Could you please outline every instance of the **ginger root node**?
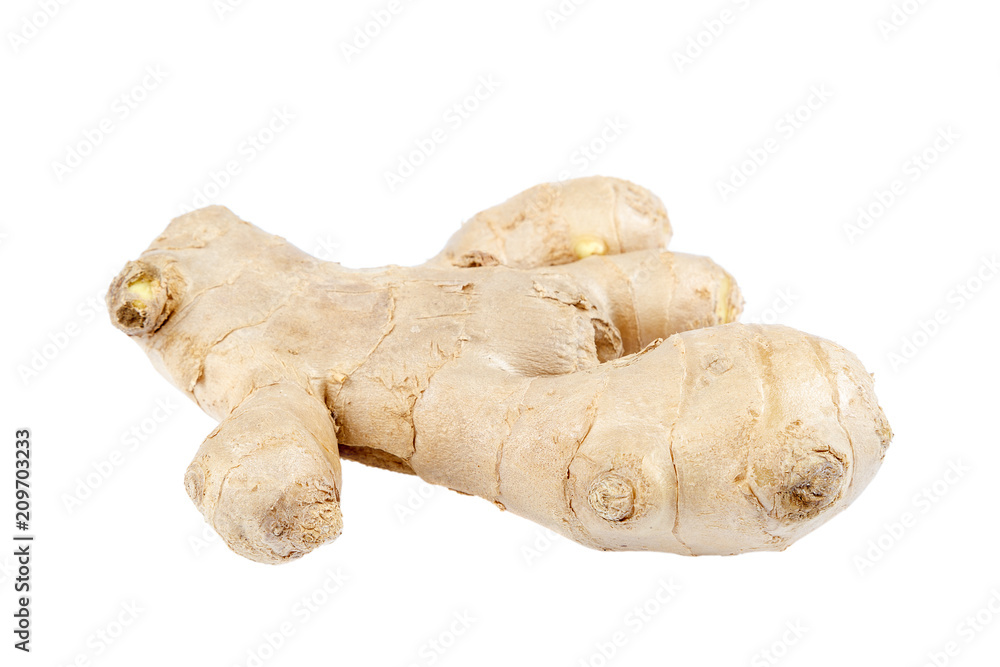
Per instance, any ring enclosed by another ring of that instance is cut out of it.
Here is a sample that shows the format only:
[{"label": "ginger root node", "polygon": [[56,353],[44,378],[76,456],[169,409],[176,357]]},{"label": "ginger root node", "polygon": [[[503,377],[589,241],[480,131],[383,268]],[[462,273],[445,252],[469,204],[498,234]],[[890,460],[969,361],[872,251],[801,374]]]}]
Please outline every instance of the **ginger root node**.
[{"label": "ginger root node", "polygon": [[606,255],[609,250],[607,243],[601,238],[590,235],[585,235],[578,238],[574,243],[573,248],[574,254],[577,259],[583,259],[595,255]]},{"label": "ginger root node", "polygon": [[600,477],[594,484],[588,496],[588,500],[591,506],[597,514],[606,520],[613,522],[622,521],[632,516],[634,509],[634,488],[629,481],[614,473],[609,473]]}]

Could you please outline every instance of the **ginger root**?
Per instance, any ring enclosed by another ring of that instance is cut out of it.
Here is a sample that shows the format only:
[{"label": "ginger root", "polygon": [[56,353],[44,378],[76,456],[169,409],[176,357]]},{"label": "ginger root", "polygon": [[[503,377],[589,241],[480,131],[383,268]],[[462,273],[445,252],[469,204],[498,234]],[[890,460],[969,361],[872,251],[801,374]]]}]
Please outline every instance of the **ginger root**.
[{"label": "ginger root", "polygon": [[891,433],[874,395],[871,378],[854,356],[832,343],[784,327],[737,325],[743,297],[730,275],[706,258],[666,252],[671,228],[661,202],[646,190],[617,179],[591,178],[537,187],[474,217],[453,237],[441,254],[423,266],[352,270],[314,258],[215,205],[177,218],[111,285],[107,303],[113,323],[141,346],[161,373],[221,423],[200,447],[185,476],[186,489],[197,507],[234,551],[255,561],[276,563],[299,557],[342,532],[340,457],[405,473],[493,502],[591,547],[612,550],[639,549],[691,554],[732,554],[755,550],[780,550],[845,507],[866,486],[880,464]]}]

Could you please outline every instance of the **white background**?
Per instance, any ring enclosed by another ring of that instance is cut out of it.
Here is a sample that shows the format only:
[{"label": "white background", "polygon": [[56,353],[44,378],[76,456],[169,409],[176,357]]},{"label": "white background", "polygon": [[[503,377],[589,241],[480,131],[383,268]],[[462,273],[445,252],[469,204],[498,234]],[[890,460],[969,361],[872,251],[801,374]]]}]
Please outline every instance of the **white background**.
[{"label": "white background", "polygon": [[[1000,653],[997,488],[997,280],[987,263],[1000,248],[996,206],[1000,4],[983,0],[907,3],[894,25],[892,0],[656,2],[591,0],[555,20],[558,2],[407,1],[370,43],[349,59],[343,50],[384,2],[170,2],[52,2],[51,19],[31,0],[7,0],[1,18],[0,302],[4,354],[0,427],[4,446],[0,534],[6,546],[13,531],[13,433],[30,426],[34,445],[33,653],[12,649],[12,547],[1,548],[3,664],[253,665],[252,651],[266,664],[491,665],[770,665],[925,664],[986,665]],[[208,199],[316,254],[353,266],[418,263],[435,253],[463,219],[538,182],[596,173],[628,178],[659,193],[671,213],[676,250],[709,255],[736,275],[747,298],[746,319],[775,320],[839,342],[856,353],[876,376],[878,394],[897,435],[878,477],[850,509],[785,552],[722,558],[590,551],[479,500],[423,486],[417,479],[345,463],[344,536],[298,562],[273,568],[242,560],[211,536],[183,490],[182,473],[213,422],[158,376],[137,347],[109,325],[100,299],[112,277],[208,186]],[[447,140],[393,191],[384,177],[438,126]],[[451,106],[474,94],[481,76],[499,83],[461,123],[445,120]],[[858,235],[849,228],[898,178],[902,193]],[[252,157],[244,142],[267,126],[277,108],[295,117]],[[241,170],[225,188],[210,185],[230,160]],[[735,170],[754,171],[733,193],[719,193]],[[766,145],[774,149],[760,168],[742,163]],[[347,580],[331,595],[322,590],[331,572]],[[932,148],[939,131],[954,135],[945,152]],[[275,653],[266,638],[291,629]],[[670,600],[661,591],[661,580],[679,588]],[[301,598],[319,600],[306,618]],[[929,150],[926,170],[911,161]]]}]

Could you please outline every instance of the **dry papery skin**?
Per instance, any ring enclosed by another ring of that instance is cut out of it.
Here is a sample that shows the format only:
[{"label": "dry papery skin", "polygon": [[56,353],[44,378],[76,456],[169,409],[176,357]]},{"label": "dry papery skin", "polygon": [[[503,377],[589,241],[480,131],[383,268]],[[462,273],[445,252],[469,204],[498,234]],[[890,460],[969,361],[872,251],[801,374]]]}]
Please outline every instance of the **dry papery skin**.
[{"label": "dry papery skin", "polygon": [[215,205],[177,218],[112,284],[107,299],[113,323],[142,347],[160,372],[221,423],[204,442],[184,476],[190,498],[233,550],[255,561],[277,563],[294,559],[341,534],[341,457],[408,474],[484,499],[593,548],[609,550],[650,550],[696,555],[783,549],[846,507],[868,484],[880,464],[892,434],[873,392],[872,378],[850,351],[787,327],[737,324],[743,298],[731,277],[709,259],[665,251],[672,232],[662,203],[648,191],[623,180],[595,177],[535,187],[470,219],[437,257],[423,266],[354,270],[318,260]]}]

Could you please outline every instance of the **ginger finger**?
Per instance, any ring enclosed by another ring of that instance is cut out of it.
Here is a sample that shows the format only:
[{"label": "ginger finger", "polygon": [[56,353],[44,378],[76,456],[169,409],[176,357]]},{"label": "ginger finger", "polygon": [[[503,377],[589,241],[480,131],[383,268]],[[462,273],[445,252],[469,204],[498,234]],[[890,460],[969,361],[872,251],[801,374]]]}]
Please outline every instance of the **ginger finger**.
[{"label": "ginger finger", "polygon": [[726,555],[758,550],[782,550],[841,511],[863,490],[880,465],[892,433],[873,394],[871,378],[853,355],[832,343],[784,327],[732,324],[681,333],[641,353],[565,376],[520,378],[459,363],[438,373],[415,410],[416,448],[409,464],[423,479],[483,498],[590,547],[606,550],[655,550],[690,555]]},{"label": "ginger finger", "polygon": [[602,312],[606,312],[621,336],[624,354],[636,353],[658,338],[666,338],[678,332],[735,322],[742,310],[744,300],[735,280],[721,267],[708,258],[685,254],[646,250],[617,255],[591,257],[575,263],[538,270],[541,275],[565,275],[576,281]]},{"label": "ginger finger", "polygon": [[662,201],[646,189],[621,179],[595,176],[535,186],[498,205],[481,212],[468,221],[454,234],[440,254],[428,262],[426,266],[463,268],[497,263],[516,268],[530,268],[564,264],[595,255],[609,255],[649,249],[665,250],[673,233]]},{"label": "ginger finger", "polygon": [[334,426],[323,403],[292,383],[282,382],[257,389],[226,418],[202,444],[185,475],[185,488],[198,509],[233,551],[253,560],[274,563],[297,558],[340,535],[342,527],[340,500],[341,472]]}]

